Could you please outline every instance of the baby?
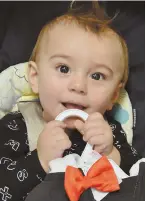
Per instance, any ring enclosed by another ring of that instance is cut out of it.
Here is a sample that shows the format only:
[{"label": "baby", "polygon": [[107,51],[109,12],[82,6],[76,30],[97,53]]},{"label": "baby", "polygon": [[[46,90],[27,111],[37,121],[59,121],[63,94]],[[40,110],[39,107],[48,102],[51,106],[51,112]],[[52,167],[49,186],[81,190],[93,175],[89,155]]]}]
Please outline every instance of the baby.
[{"label": "baby", "polygon": [[[38,156],[43,168],[47,173],[48,169],[48,164],[50,160],[61,156],[65,150],[71,147],[71,142],[64,131],[65,128],[76,128],[83,136],[84,141],[94,145],[94,149],[100,153],[104,154],[113,159],[119,166],[121,159],[120,154],[116,147],[113,144],[113,136],[111,128],[103,116],[106,110],[110,110],[118,97],[120,90],[126,83],[128,75],[128,70],[127,49],[123,40],[111,29],[103,22],[90,18],[85,18],[81,16],[64,15],[48,24],[43,29],[36,45],[29,64],[29,81],[34,93],[38,93],[43,110],[44,121],[48,122],[44,130],[39,137],[38,146]],[[67,109],[71,109],[74,108],[83,110],[89,114],[89,118],[85,123],[75,118],[71,118],[62,123],[54,120],[59,113]]]},{"label": "baby", "polygon": [[[40,104],[42,108],[42,114],[45,125],[43,130],[39,135],[35,149],[30,152],[28,143],[26,143],[27,137],[27,124],[26,120],[21,113],[12,115],[8,113],[0,122],[0,132],[5,134],[0,136],[0,179],[0,199],[4,200],[4,192],[7,193],[7,198],[12,201],[22,200],[35,186],[41,182],[49,171],[49,162],[54,159],[73,153],[81,154],[87,142],[94,146],[94,150],[112,159],[127,173],[131,167],[139,158],[137,152],[127,143],[126,136],[122,129],[120,124],[114,120],[108,113],[112,108],[119,95],[120,89],[124,87],[127,81],[128,75],[128,56],[127,47],[124,41],[115,31],[111,29],[107,21],[99,20],[93,15],[87,15],[68,13],[57,18],[45,25],[39,36],[30,60],[28,72],[29,82],[33,92],[39,95]],[[89,114],[87,121],[83,122],[77,118],[70,118],[62,122],[54,120],[60,112],[73,108],[82,110]],[[18,123],[19,129],[14,131],[5,126],[12,120]],[[19,147],[18,151],[12,148],[12,143],[6,146],[9,139],[19,142]],[[115,128],[112,130],[109,124],[115,124]]]}]

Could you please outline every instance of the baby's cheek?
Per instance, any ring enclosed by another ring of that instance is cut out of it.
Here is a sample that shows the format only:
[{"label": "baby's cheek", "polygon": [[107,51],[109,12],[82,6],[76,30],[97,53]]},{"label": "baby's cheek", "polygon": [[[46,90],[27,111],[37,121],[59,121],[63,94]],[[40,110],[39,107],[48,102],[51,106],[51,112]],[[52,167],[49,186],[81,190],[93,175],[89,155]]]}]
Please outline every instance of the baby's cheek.
[{"label": "baby's cheek", "polygon": [[108,103],[109,102],[105,99],[102,99],[102,97],[96,97],[98,98],[94,97],[93,97],[91,101],[91,106],[95,112],[101,112],[102,114],[103,110],[106,110]]}]

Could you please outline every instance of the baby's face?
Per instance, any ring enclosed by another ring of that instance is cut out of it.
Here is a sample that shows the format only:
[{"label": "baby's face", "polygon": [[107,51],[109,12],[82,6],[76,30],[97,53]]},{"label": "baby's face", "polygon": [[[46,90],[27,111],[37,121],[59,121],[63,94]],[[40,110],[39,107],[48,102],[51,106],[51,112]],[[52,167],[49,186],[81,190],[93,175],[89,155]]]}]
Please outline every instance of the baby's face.
[{"label": "baby's face", "polygon": [[[123,74],[122,59],[122,51],[118,40],[110,33],[105,36],[97,36],[74,25],[57,25],[51,31],[46,41],[42,43],[44,45],[40,54],[40,58],[36,68],[37,69],[36,73],[31,69],[29,75],[31,82],[33,82],[32,88],[34,92],[38,92],[42,106],[44,110],[45,118],[47,121],[54,120],[59,113],[67,109],[74,108],[83,110],[89,114],[96,112],[104,113],[107,109],[112,108],[112,103],[118,92],[120,80]],[[68,127],[73,127],[75,118],[68,121]]]}]

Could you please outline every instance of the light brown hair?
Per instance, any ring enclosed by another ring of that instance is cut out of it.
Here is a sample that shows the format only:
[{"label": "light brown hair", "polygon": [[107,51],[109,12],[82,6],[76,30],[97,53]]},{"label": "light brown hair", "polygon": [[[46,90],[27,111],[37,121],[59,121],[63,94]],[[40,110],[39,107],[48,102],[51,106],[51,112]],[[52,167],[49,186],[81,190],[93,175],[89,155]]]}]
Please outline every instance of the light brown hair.
[{"label": "light brown hair", "polygon": [[86,31],[89,31],[97,35],[102,35],[110,31],[110,32],[114,33],[114,34],[118,40],[120,42],[123,53],[123,57],[124,71],[121,82],[123,86],[124,87],[128,79],[128,52],[126,43],[122,37],[115,31],[110,27],[112,20],[110,19],[106,19],[104,11],[99,5],[97,2],[92,2],[92,8],[85,12],[83,12],[79,9],[76,9],[70,8],[68,12],[65,14],[61,16],[54,19],[46,24],[42,29],[39,35],[36,43],[31,56],[30,60],[35,62],[39,52],[42,39],[46,33],[53,29],[52,28],[58,24],[62,23],[65,24],[73,24],[77,25],[82,28]]}]

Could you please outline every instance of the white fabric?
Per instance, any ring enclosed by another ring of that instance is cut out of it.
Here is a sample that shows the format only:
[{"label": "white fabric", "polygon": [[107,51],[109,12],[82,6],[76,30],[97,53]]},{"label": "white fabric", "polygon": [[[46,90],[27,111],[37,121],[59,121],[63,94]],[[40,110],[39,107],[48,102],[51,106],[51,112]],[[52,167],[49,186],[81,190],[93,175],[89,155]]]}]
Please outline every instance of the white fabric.
[{"label": "white fabric", "polygon": [[32,102],[17,103],[19,109],[23,116],[26,124],[27,129],[27,133],[29,145],[29,150],[32,151],[35,149],[36,149],[37,145],[38,138],[43,129],[44,129],[45,123],[42,116],[42,111],[38,103]]},{"label": "white fabric", "polygon": [[141,162],[145,162],[145,158],[141,158],[143,159],[138,160],[131,168],[129,172],[130,174],[130,176],[134,176],[138,175],[139,171],[139,165]]}]

